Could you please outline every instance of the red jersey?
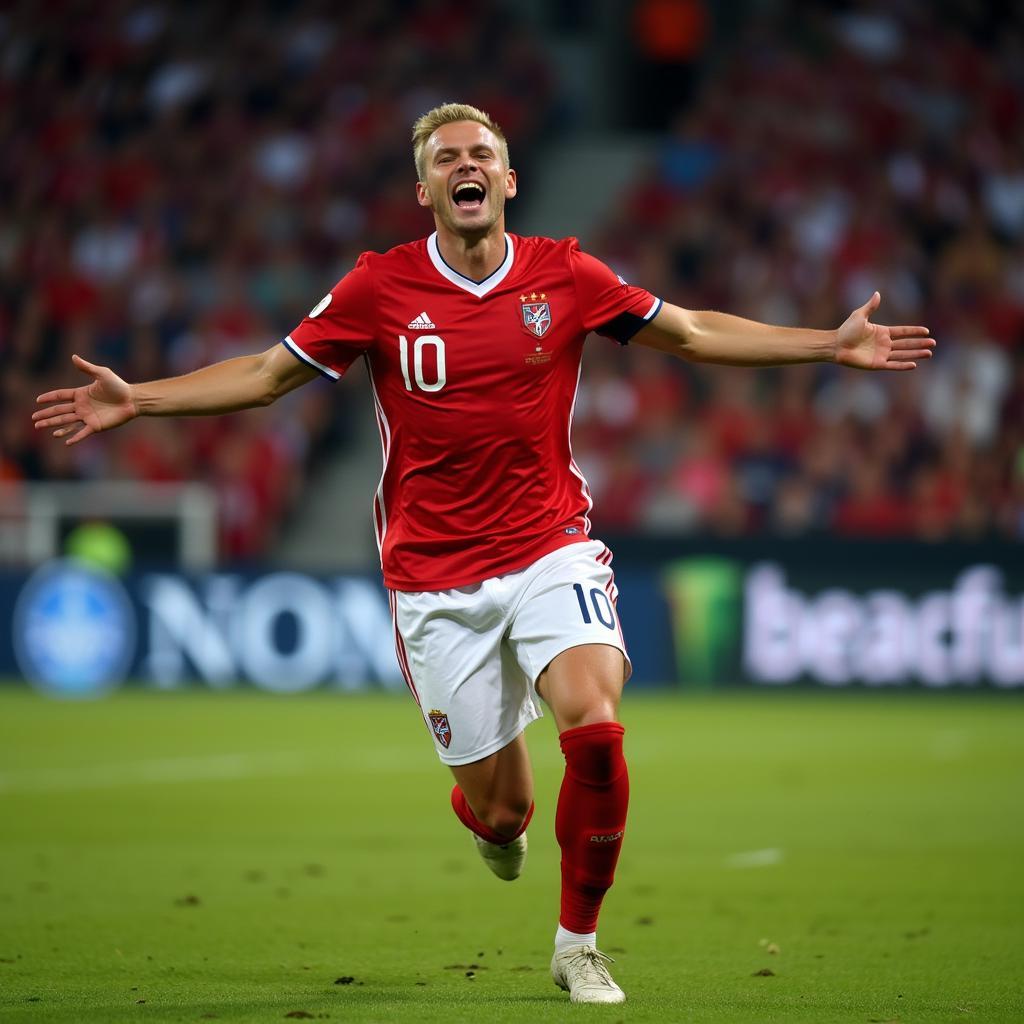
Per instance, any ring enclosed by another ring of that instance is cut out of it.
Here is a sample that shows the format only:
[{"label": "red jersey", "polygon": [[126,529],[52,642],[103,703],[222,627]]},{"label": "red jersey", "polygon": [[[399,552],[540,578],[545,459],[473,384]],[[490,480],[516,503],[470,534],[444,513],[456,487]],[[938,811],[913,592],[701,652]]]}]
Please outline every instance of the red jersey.
[{"label": "red jersey", "polygon": [[626,284],[601,262],[581,252],[575,239],[556,240],[506,235],[506,259],[482,282],[468,279],[443,262],[435,235],[379,254],[367,252],[284,342],[294,355],[330,378],[339,379],[358,356],[365,357],[383,446],[383,473],[375,496],[373,514],[386,587],[406,591],[444,590],[521,569],[560,546],[589,539],[590,491],[572,456],[570,434],[585,336],[592,330],[625,344],[661,308],[661,301],[646,291]]}]

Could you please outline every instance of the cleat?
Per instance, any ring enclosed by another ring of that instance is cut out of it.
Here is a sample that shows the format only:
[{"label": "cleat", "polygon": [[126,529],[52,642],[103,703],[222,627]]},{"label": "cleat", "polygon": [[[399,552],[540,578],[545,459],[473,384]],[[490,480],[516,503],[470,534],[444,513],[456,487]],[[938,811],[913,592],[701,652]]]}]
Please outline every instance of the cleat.
[{"label": "cleat", "polygon": [[491,871],[500,879],[510,881],[519,877],[525,863],[527,852],[527,837],[525,832],[505,845],[493,844],[474,834],[474,838],[480,855]]},{"label": "cleat", "polygon": [[578,945],[555,952],[551,964],[552,979],[558,987],[570,992],[570,1001],[574,1003],[595,1003],[616,1004],[625,1002],[627,997],[610,976],[606,964],[615,960],[591,946]]}]

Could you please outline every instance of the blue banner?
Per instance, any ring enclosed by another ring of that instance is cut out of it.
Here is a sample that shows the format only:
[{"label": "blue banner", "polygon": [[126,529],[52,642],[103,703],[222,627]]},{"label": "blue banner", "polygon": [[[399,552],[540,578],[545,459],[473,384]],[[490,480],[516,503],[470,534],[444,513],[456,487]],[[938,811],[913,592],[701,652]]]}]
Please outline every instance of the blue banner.
[{"label": "blue banner", "polygon": [[[741,685],[782,686],[1024,689],[1024,605],[1020,565],[1000,559],[972,560],[968,550],[955,557],[929,546],[903,547],[902,559],[837,558],[828,543],[770,547],[721,546],[709,551],[661,549],[662,561],[653,562],[625,544],[616,559],[620,617],[634,669],[632,686],[670,685],[693,689]],[[319,687],[405,689],[394,651],[394,629],[385,592],[377,576],[321,576],[289,571],[211,573],[194,577],[171,571],[139,572],[120,578],[78,562],[60,559],[29,574],[0,574],[0,620],[11,625],[0,637],[0,677],[23,679],[49,694],[92,697],[131,681],[167,690],[195,684],[218,690],[244,684],[279,693],[296,693]]]}]

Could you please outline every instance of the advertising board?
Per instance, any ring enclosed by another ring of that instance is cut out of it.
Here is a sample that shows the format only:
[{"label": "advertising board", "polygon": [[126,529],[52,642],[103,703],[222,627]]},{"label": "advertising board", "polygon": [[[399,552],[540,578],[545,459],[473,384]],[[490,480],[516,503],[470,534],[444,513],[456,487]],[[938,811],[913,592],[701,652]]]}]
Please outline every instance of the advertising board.
[{"label": "advertising board", "polygon": [[[631,686],[670,685],[694,690],[742,685],[782,687],[1024,690],[1024,567],[1002,550],[905,545],[883,551],[827,542],[762,545],[731,543],[644,546],[620,540],[615,563],[620,615],[634,670]],[[0,637],[0,678],[21,678],[49,694],[96,696],[129,681],[165,690],[194,685],[220,690],[244,684],[277,693],[300,693],[314,688],[403,690],[405,686],[394,652],[394,629],[386,593],[375,575],[318,576],[287,571],[186,574],[172,571],[141,572],[118,578],[72,561],[57,560],[28,575],[0,575],[0,621],[11,624]]]},{"label": "advertising board", "polygon": [[370,577],[346,576],[319,578],[294,572],[214,573],[191,577],[174,572],[143,573],[122,579],[72,561],[61,560],[46,564],[29,577],[0,576],[0,610],[12,628],[0,647],[0,674],[17,673],[45,692],[67,696],[97,695],[130,679],[167,690],[195,683],[215,689],[229,688],[243,681],[271,692],[295,693],[326,685],[343,689],[406,688],[394,652],[393,626],[386,595],[379,583]]}]

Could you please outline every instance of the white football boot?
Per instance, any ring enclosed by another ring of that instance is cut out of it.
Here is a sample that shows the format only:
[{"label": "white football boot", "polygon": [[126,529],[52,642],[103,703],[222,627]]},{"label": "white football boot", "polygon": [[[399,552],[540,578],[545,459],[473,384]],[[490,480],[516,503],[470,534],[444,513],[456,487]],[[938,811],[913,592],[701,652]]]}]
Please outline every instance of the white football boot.
[{"label": "white football boot", "polygon": [[473,837],[482,858],[491,871],[501,880],[512,881],[519,877],[525,864],[527,853],[527,837],[525,832],[505,845],[493,844],[473,833]]},{"label": "white football boot", "polygon": [[626,1001],[626,996],[611,977],[606,965],[615,961],[592,946],[578,945],[555,952],[551,964],[552,977],[557,987],[570,992],[570,1001],[574,1003],[592,1003],[618,1004]]}]

